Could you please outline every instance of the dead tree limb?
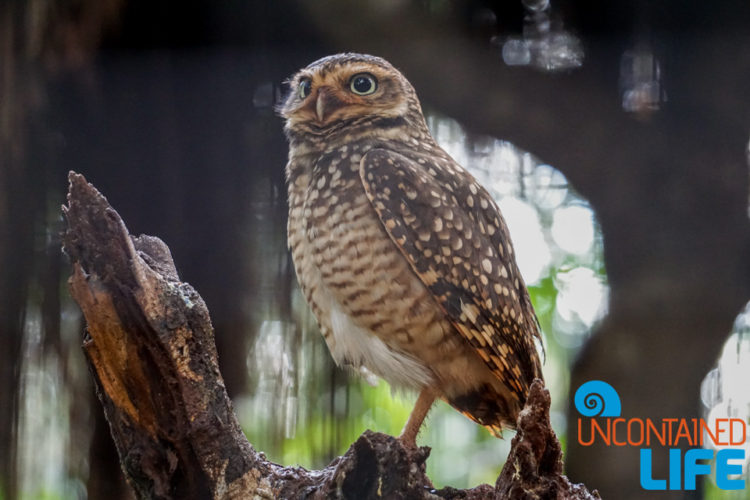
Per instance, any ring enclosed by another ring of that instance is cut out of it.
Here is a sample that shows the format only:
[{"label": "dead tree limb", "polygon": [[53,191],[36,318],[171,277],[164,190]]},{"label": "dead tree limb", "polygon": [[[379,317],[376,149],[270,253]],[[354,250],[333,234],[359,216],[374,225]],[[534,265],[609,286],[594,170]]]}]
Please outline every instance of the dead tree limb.
[{"label": "dead tree limb", "polygon": [[219,371],[212,326],[204,301],[190,285],[180,281],[168,247],[158,237],[130,235],[119,215],[99,192],[80,175],[71,172],[67,205],[62,208],[68,225],[62,242],[74,266],[69,286],[88,323],[83,345],[126,478],[140,499],[325,498],[481,499],[498,498],[596,498],[581,485],[571,485],[562,473],[561,449],[549,422],[549,394],[539,381],[532,386],[529,402],[519,418],[519,431],[513,441],[511,453],[494,488],[485,484],[469,490],[434,489],[424,470],[430,448],[409,452],[392,436],[367,431],[341,456],[320,472],[274,464],[254,449],[242,433]]}]

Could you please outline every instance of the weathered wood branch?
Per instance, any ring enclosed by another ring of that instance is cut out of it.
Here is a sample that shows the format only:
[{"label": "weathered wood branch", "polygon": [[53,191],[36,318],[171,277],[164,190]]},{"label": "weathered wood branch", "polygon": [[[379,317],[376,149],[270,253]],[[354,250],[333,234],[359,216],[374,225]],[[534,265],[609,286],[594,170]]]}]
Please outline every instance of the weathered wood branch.
[{"label": "weathered wood branch", "polygon": [[139,498],[178,499],[283,498],[433,498],[456,499],[521,498],[597,498],[580,485],[572,485],[562,473],[561,449],[549,422],[549,393],[539,381],[534,383],[527,405],[519,419],[519,430],[512,444],[512,450],[494,488],[485,484],[469,490],[434,489],[424,470],[430,448],[409,452],[392,436],[367,431],[342,455],[321,471],[276,465],[255,450],[242,433],[219,371],[212,326],[204,301],[190,285],[180,281],[168,247],[155,236],[131,236],[121,218],[102,195],[80,175],[71,172],[67,205],[62,208],[68,223],[63,245],[73,264],[70,289],[88,323],[83,345],[127,480]]}]

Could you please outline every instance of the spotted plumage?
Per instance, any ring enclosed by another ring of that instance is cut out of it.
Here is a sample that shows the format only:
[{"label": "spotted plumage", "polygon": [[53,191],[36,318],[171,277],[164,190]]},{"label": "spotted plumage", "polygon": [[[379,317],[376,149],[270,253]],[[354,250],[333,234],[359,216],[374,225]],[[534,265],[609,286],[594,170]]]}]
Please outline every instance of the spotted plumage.
[{"label": "spotted plumage", "polygon": [[428,130],[415,91],[402,74],[381,58],[358,54],[337,54],[312,63],[289,80],[292,91],[281,109],[290,146],[287,168],[289,207],[288,238],[299,282],[336,362],[374,373],[396,386],[420,390],[420,396],[401,437],[411,446],[433,400],[438,396],[499,436],[503,427],[513,427],[533,378],[542,378],[536,343],[541,340],[538,325],[525,285],[517,267],[507,227],[493,199],[477,181],[437,145]]}]

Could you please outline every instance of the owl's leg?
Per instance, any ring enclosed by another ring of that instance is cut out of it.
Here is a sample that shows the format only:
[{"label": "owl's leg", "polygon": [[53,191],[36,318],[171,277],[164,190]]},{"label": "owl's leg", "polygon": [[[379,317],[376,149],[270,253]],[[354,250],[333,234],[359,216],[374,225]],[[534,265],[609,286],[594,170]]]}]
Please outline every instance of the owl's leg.
[{"label": "owl's leg", "polygon": [[404,447],[413,449],[416,448],[416,437],[426,416],[433,404],[436,398],[435,392],[430,387],[424,387],[421,391],[413,409],[399,437]]}]

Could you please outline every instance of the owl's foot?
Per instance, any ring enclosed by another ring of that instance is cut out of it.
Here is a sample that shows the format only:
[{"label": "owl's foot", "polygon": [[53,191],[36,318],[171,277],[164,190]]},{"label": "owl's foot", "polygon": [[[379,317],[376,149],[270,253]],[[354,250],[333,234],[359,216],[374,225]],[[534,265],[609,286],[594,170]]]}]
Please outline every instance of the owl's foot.
[{"label": "owl's foot", "polygon": [[424,420],[432,406],[436,398],[435,392],[430,387],[424,387],[421,391],[413,409],[398,439],[400,440],[405,448],[412,450],[417,448],[416,441],[416,437],[421,427]]}]

